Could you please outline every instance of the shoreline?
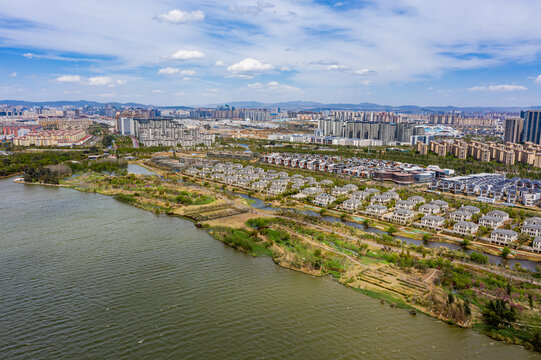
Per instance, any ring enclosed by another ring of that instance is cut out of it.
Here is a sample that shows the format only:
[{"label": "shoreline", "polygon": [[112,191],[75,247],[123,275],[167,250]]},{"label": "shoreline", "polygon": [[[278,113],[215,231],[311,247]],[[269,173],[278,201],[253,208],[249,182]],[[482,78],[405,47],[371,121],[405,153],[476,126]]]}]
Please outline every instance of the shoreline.
[{"label": "shoreline", "polygon": [[[229,246],[253,256],[270,256],[276,264],[284,268],[304,273],[308,275],[319,276],[333,275],[333,278],[341,284],[351,288],[355,291],[379,300],[384,301],[394,307],[399,307],[408,310],[422,313],[450,324],[465,328],[471,327],[475,324],[461,324],[449,319],[442,315],[422,307],[411,305],[400,298],[401,296],[391,289],[387,289],[380,284],[372,284],[364,280],[366,287],[362,288],[350,285],[348,281],[340,276],[332,273],[321,274],[317,275],[302,268],[296,268],[285,262],[277,261],[273,256],[266,253],[257,254],[229,244],[213,234],[212,231],[213,227],[202,222],[199,222],[194,219],[175,213],[166,213],[166,215],[180,218],[191,221],[195,226],[204,228],[211,237]],[[56,187],[70,188],[78,191],[98,193],[102,195],[115,197],[115,195],[103,191],[87,190],[71,185],[62,184],[56,185],[50,185]],[[155,208],[151,209],[152,206],[145,205],[138,202],[126,202],[127,205],[132,205],[144,210],[156,213]],[[47,186],[51,184],[31,183],[33,185],[43,185]],[[489,336],[498,340],[503,340],[494,336]],[[483,331],[480,331],[486,335],[491,335]],[[18,183],[27,184],[23,181]]]}]

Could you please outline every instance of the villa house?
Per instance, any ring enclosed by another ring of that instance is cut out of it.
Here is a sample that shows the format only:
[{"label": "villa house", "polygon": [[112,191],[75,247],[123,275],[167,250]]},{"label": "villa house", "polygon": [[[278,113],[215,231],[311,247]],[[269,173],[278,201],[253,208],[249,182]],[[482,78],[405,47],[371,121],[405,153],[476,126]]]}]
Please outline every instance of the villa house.
[{"label": "villa house", "polygon": [[355,191],[351,196],[352,199],[357,199],[355,200],[363,201],[367,199],[370,195],[370,193],[366,191]]},{"label": "villa house", "polygon": [[469,205],[464,205],[459,208],[460,211],[465,211],[470,213],[473,215],[480,213],[480,209],[477,207]]},{"label": "villa house", "polygon": [[456,223],[455,223],[453,227],[453,231],[456,233],[463,235],[471,235],[475,234],[478,230],[479,226],[475,223],[468,221],[460,221]]},{"label": "villa house", "polygon": [[466,211],[457,210],[449,214],[450,219],[455,222],[464,221],[470,220],[472,218],[472,214]]},{"label": "villa house", "polygon": [[533,237],[536,237],[541,236],[541,225],[529,224],[525,225],[523,225],[521,229],[521,233],[525,233]]},{"label": "villa house", "polygon": [[435,215],[425,215],[421,220],[421,226],[433,229],[440,229],[443,227],[445,220],[443,217]]},{"label": "villa house", "polygon": [[360,207],[362,206],[362,202],[358,200],[354,199],[347,199],[341,204],[342,209],[349,211],[355,211]]},{"label": "villa house", "polygon": [[426,215],[434,215],[440,213],[441,209],[439,205],[430,203],[428,204],[424,204],[419,207],[419,212],[420,212]]},{"label": "villa house", "polygon": [[503,245],[506,245],[518,239],[518,233],[512,230],[501,229],[497,229],[493,231],[492,231],[491,235],[490,240],[491,243],[495,243]]},{"label": "villa house", "polygon": [[415,212],[411,211],[412,210],[400,209],[396,209],[393,213],[391,218],[393,222],[395,222],[401,224],[406,224],[415,216]]},{"label": "villa house", "polygon": [[419,196],[411,196],[406,200],[414,202],[416,204],[420,204],[426,202],[426,201],[423,197]]},{"label": "villa house", "polygon": [[503,223],[509,219],[509,214],[506,212],[499,210],[494,210],[489,212],[485,215],[489,216],[494,217],[500,218]]},{"label": "villa house", "polygon": [[324,193],[316,195],[316,196],[313,201],[314,204],[319,206],[326,207],[330,204],[337,200],[336,199],[334,196]]},{"label": "villa house", "polygon": [[396,202],[396,208],[400,209],[404,209],[411,210],[414,208],[415,204],[415,202],[407,200],[401,200]]},{"label": "villa house", "polygon": [[373,216],[378,216],[378,217],[384,214],[388,211],[388,208],[386,206],[378,204],[374,204],[367,206],[365,212]]},{"label": "villa house", "polygon": [[344,187],[335,187],[331,190],[331,194],[338,197],[340,196],[344,196],[348,194],[350,192]]},{"label": "villa house", "polygon": [[498,217],[488,216],[484,216],[479,219],[479,225],[487,227],[494,229],[498,228],[503,225],[504,221],[500,218]]},{"label": "villa house", "polygon": [[444,211],[448,209],[449,208],[449,204],[445,201],[441,200],[434,200],[430,201],[430,204],[434,204],[439,206],[442,211]]}]

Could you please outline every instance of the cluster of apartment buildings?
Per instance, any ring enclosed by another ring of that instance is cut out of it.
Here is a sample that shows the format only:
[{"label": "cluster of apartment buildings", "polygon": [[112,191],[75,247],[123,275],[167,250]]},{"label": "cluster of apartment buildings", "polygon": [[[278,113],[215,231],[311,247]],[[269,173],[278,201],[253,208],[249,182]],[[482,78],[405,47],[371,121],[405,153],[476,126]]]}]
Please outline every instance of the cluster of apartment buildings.
[{"label": "cluster of apartment buildings", "polygon": [[412,123],[398,123],[378,122],[342,120],[330,118],[318,120],[318,130],[315,136],[324,137],[335,137],[351,139],[364,139],[379,140],[385,145],[400,143],[404,143],[411,144],[413,136],[424,136],[424,127],[419,127]]},{"label": "cluster of apartment buildings", "polygon": [[39,131],[32,131],[27,133],[23,136],[20,136],[13,138],[13,144],[17,146],[73,146],[82,145],[91,139],[91,135],[88,134],[86,130],[43,130]]},{"label": "cluster of apartment buildings", "polygon": [[215,135],[207,133],[201,132],[198,126],[193,126],[189,127],[178,121],[167,119],[145,119],[117,118],[116,128],[117,132],[124,135],[131,135],[137,137],[140,143],[146,146],[172,146],[191,147],[199,145],[211,146],[215,139]]},{"label": "cluster of apartment buildings", "polygon": [[527,207],[539,206],[541,203],[541,180],[537,180],[525,179],[517,177],[509,179],[499,174],[481,173],[464,176],[460,176],[442,179],[435,179],[430,185],[430,190],[437,190],[445,192],[452,192],[456,194],[464,194],[468,196],[476,197],[479,202],[493,203],[503,201],[508,205],[512,205],[518,202]]},{"label": "cluster of apartment buildings", "polygon": [[344,158],[337,156],[306,154],[272,153],[261,156],[260,161],[264,163],[274,164],[288,167],[333,173],[348,176],[366,178],[371,178],[378,181],[391,181],[398,184],[405,185],[416,183],[430,182],[434,179],[455,174],[453,169],[441,169],[436,166],[429,166],[425,168],[415,165],[385,160],[362,158]]},{"label": "cluster of apartment buildings", "polygon": [[430,151],[440,156],[444,156],[451,154],[460,159],[466,159],[469,157],[479,161],[486,162],[493,161],[509,165],[513,165],[516,163],[526,164],[541,168],[541,145],[536,144],[529,142],[523,145],[515,143],[500,144],[492,142],[466,141],[455,139],[445,139],[437,141],[430,141],[428,145],[417,141],[416,149],[421,155],[425,155]]}]

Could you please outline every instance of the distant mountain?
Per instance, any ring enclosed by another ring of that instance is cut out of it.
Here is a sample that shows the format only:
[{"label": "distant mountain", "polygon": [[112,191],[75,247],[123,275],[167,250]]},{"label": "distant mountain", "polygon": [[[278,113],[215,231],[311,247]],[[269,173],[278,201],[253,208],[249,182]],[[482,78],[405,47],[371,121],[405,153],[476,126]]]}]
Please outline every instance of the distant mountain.
[{"label": "distant mountain", "polygon": [[[524,109],[541,110],[541,106],[521,107],[467,107],[445,106],[427,106],[405,105],[398,106],[386,105],[382,105],[366,102],[357,104],[345,103],[334,103],[326,104],[318,102],[304,101],[279,102],[275,103],[265,103],[253,101],[242,101],[238,102],[231,102],[227,105],[238,108],[257,109],[274,109],[278,108],[287,110],[304,111],[325,111],[336,110],[359,111],[389,112],[406,113],[440,113],[455,112],[472,113],[495,112],[512,112],[517,113]],[[108,104],[117,107],[163,108],[176,109],[190,109],[196,107],[213,107],[226,105],[224,103],[218,104],[211,104],[196,106],[156,106],[130,102],[126,103],[111,102],[105,103],[84,100],[74,101],[48,101],[38,102],[14,100],[0,100],[0,104],[11,105],[20,105],[28,107],[37,106],[45,107],[48,106],[57,108],[67,106],[72,106],[78,108],[87,106],[98,107],[102,107]]]}]

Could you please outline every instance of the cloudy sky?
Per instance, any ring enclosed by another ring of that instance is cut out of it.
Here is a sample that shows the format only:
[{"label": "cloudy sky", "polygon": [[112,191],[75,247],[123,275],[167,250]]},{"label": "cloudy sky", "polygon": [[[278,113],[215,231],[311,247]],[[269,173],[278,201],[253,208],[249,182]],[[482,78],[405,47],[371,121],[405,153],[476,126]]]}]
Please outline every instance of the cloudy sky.
[{"label": "cloudy sky", "polygon": [[374,1],[272,0],[191,1],[133,0],[0,0],[0,98],[41,101],[62,100],[132,101],[160,105],[191,105],[253,100],[267,102],[303,100],[330,102],[467,106],[484,105],[518,106],[541,105],[541,28],[539,24],[540,0],[378,0]]}]

